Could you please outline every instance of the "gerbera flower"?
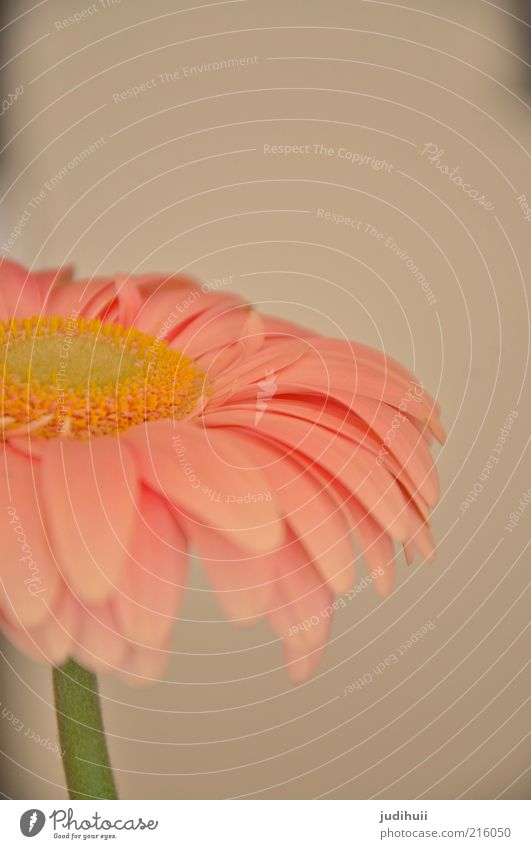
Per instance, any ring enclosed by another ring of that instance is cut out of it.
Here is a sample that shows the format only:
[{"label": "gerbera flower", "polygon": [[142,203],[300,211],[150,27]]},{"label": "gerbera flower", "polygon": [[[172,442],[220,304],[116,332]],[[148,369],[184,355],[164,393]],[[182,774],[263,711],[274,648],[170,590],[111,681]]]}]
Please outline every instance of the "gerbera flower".
[{"label": "gerbera flower", "polygon": [[434,556],[428,516],[438,497],[438,482],[429,449],[431,434],[443,440],[437,405],[404,368],[379,351],[353,342],[323,337],[288,322],[256,313],[241,297],[200,286],[185,277],[136,276],[72,282],[70,271],[32,273],[4,259],[0,267],[0,349],[2,368],[1,432],[3,441],[0,581],[0,626],[19,647],[36,657],[58,666],[71,657],[91,670],[115,669],[138,683],[161,674],[185,586],[189,547],[198,551],[225,615],[244,625],[265,616],[283,642],[288,670],[294,681],[306,680],[319,662],[329,631],[334,599],[352,590],[356,557],[362,553],[378,591],[387,594],[394,581],[394,540],[403,546],[409,561],[417,548],[426,559]]}]

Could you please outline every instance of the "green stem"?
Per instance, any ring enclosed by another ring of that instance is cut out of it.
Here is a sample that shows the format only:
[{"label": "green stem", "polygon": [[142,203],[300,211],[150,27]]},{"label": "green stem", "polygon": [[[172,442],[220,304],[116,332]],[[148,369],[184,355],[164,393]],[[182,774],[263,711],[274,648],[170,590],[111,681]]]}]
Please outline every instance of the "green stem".
[{"label": "green stem", "polygon": [[118,799],[107,749],[100,704],[97,681],[97,677],[73,661],[69,660],[64,666],[53,668],[53,682],[56,713],[65,774],[70,799]]}]

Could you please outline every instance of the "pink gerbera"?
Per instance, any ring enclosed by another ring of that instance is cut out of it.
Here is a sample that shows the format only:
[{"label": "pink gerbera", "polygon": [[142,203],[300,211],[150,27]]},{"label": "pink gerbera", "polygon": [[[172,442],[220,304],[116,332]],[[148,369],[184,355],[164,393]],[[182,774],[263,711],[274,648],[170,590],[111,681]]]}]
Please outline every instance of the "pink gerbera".
[{"label": "pink gerbera", "polygon": [[242,624],[265,616],[284,643],[285,657],[292,680],[306,680],[320,660],[330,628],[333,599],[352,589],[357,551],[363,555],[379,592],[385,595],[394,583],[394,540],[402,544],[409,562],[417,548],[426,559],[434,556],[428,516],[438,497],[438,482],[429,449],[432,434],[443,440],[437,405],[404,368],[379,351],[353,342],[326,338],[276,318],[260,315],[238,296],[212,291],[185,278],[155,275],[72,281],[69,271],[30,273],[5,259],[0,266],[0,347],[2,367],[2,437],[3,441],[0,582],[0,625],[16,644],[34,656],[58,666],[71,657],[91,670],[116,669],[138,683],[161,674],[185,586],[189,547],[198,551],[225,615]]}]

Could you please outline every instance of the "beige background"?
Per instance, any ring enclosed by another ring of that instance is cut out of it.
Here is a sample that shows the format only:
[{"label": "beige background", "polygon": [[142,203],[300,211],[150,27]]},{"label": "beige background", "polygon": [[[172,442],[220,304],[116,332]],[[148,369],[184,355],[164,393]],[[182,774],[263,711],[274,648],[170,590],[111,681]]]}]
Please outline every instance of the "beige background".
[{"label": "beige background", "polygon": [[[170,0],[114,3],[63,29],[55,22],[91,4],[49,1],[39,5],[17,3],[3,37],[7,91],[22,83],[25,92],[3,117],[3,233],[7,235],[37,193],[46,193],[11,250],[13,256],[37,267],[74,261],[81,273],[185,269],[203,280],[233,276],[232,287],[271,312],[296,319],[328,334],[349,336],[384,349],[407,364],[439,398],[450,439],[438,453],[443,495],[433,518],[439,557],[434,565],[399,563],[397,590],[383,602],[368,588],[336,615],[331,644],[318,674],[306,686],[292,687],[282,667],[280,646],[265,625],[239,631],[224,621],[197,565],[194,569],[164,683],[139,693],[110,678],[102,680],[106,721],[121,794],[127,798],[251,797],[264,798],[520,798],[528,796],[528,642],[527,551],[531,507],[511,533],[504,528],[531,482],[526,452],[529,428],[528,375],[529,318],[527,296],[531,232],[516,198],[529,190],[529,114],[523,26],[512,3],[453,0],[394,2],[263,0],[184,4],[180,12]],[[64,798],[60,758],[40,748],[31,733],[55,740],[49,673],[3,643],[4,668],[0,700],[24,725],[24,729],[0,721],[4,795],[17,798]],[[161,83],[117,104],[112,95],[165,73],[220,60],[257,56],[255,63]],[[352,696],[342,690],[393,653],[411,633],[432,620],[436,627],[396,664]],[[480,206],[420,154],[429,141],[445,151],[440,161],[454,168],[495,206],[491,212]],[[511,410],[518,412],[497,465],[476,502],[464,513],[459,507],[480,476]],[[424,274],[437,302],[431,304],[405,263],[365,230],[367,223],[394,239]],[[99,136],[105,143],[49,191],[46,182]],[[266,155],[268,144],[325,145],[335,154]],[[339,158],[341,148],[392,164],[381,172]],[[321,220],[319,207],[361,220],[361,231]]]}]

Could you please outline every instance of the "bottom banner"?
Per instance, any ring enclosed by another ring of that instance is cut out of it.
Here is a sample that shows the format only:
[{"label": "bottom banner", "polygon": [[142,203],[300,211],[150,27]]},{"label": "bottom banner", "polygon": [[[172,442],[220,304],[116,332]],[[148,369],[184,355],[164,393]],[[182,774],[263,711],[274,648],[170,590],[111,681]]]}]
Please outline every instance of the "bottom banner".
[{"label": "bottom banner", "polygon": [[21,801],[8,800],[1,803],[2,834],[1,845],[9,848],[28,845],[27,840],[35,837],[35,847],[57,846],[65,842],[84,844],[104,841],[116,846],[148,846],[230,847],[234,849],[286,849],[291,846],[307,849],[337,846],[367,849],[378,846],[429,847],[459,846],[528,849],[531,845],[530,804],[522,801],[311,801],[240,801],[236,800],[188,801]]}]

